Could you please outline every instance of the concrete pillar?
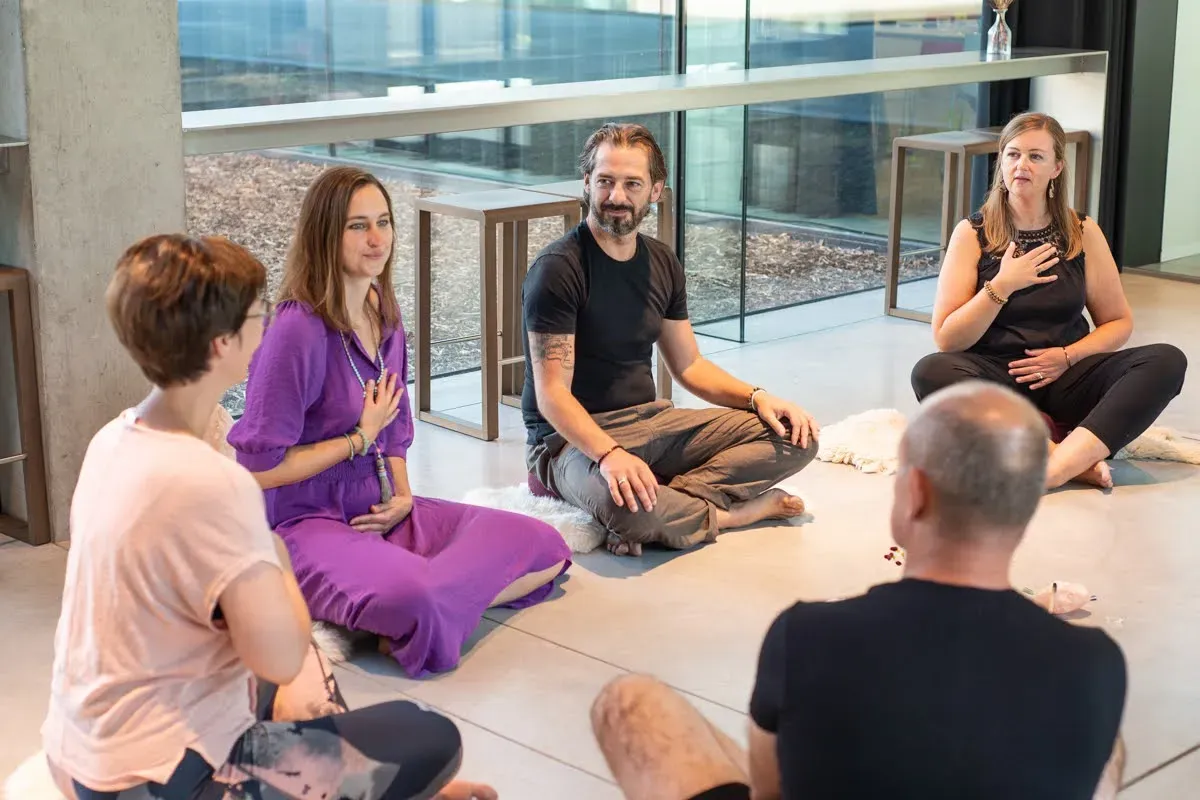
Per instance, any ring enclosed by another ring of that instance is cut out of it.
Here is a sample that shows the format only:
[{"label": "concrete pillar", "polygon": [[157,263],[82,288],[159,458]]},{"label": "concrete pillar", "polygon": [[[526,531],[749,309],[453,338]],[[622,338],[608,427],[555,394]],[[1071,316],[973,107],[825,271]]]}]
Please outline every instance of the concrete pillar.
[{"label": "concrete pillar", "polygon": [[[28,147],[11,152],[8,171],[0,175],[0,262],[30,269],[34,282],[34,303],[53,539],[67,539],[69,507],[80,464],[90,439],[102,425],[143,396],[148,384],[117,342],[106,317],[103,295],[117,257],[131,242],[150,233],[185,230],[185,220],[177,4],[166,0],[0,0],[0,135],[28,139]],[[9,407],[12,383],[0,383],[0,440],[9,440],[15,421]],[[8,353],[7,328],[1,331],[0,352]],[[17,23],[22,48],[11,48]],[[14,63],[23,77],[13,77]]]}]

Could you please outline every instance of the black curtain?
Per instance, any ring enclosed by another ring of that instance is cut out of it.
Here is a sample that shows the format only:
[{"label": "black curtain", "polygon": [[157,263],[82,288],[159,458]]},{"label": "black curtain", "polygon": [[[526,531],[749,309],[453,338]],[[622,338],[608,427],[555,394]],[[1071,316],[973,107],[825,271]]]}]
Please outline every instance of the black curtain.
[{"label": "black curtain", "polygon": [[[1109,238],[1115,252],[1120,252],[1121,232],[1116,224],[1118,198],[1122,182],[1122,131],[1127,128],[1129,116],[1128,70],[1132,42],[1135,0],[1016,0],[1007,12],[1007,22],[1012,30],[1015,48],[1048,47],[1108,51],[1108,79],[1101,165],[1102,170],[1098,222]],[[987,84],[982,87],[978,116],[980,126],[1005,125],[1014,115],[1029,109],[1031,81],[1021,80]],[[986,33],[996,16],[989,2],[984,0],[982,7],[982,46],[986,48]],[[975,176],[975,186],[985,187],[990,183],[990,173]]]}]

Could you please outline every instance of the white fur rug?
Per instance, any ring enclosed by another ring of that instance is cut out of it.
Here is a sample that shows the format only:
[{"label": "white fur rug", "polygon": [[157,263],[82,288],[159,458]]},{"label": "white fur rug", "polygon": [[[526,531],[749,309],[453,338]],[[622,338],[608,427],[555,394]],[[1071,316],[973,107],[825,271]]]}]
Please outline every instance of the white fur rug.
[{"label": "white fur rug", "polygon": [[9,800],[65,800],[52,779],[44,753],[40,751],[24,761],[5,781],[3,797]]},{"label": "white fur rug", "polygon": [[879,409],[856,414],[841,421],[821,428],[819,439],[818,460],[832,463],[849,464],[865,473],[893,474],[897,468],[899,444],[907,423],[903,413],[893,409]]},{"label": "white fur rug", "polygon": [[[818,459],[826,462],[849,464],[866,473],[894,474],[898,465],[898,446],[907,424],[905,416],[896,409],[877,409],[854,415],[821,429]],[[1172,461],[1200,465],[1200,437],[1183,434],[1165,427],[1153,427],[1115,455],[1116,459]]]},{"label": "white fur rug", "polygon": [[469,491],[462,499],[463,503],[488,507],[524,514],[546,522],[558,531],[573,553],[587,553],[600,547],[606,541],[606,531],[588,513],[563,501],[552,498],[538,497],[532,494],[526,485],[520,484],[504,488],[479,488]]}]

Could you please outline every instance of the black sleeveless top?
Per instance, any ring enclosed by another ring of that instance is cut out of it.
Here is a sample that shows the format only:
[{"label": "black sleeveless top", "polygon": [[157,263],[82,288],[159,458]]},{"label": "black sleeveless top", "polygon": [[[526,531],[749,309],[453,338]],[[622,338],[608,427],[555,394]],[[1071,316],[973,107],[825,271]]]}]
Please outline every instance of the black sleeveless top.
[{"label": "black sleeveless top", "polygon": [[[1025,350],[1068,346],[1080,340],[1091,331],[1084,313],[1086,306],[1085,257],[1082,250],[1074,259],[1060,261],[1044,273],[1058,275],[1058,280],[1049,283],[1033,285],[1012,294],[991,325],[967,352],[983,355],[1015,359],[1025,357]],[[982,290],[984,282],[994,279],[1000,270],[1002,257],[988,253],[981,213],[975,213],[969,219],[977,234],[982,253],[978,266],[977,292]],[[1056,243],[1060,259],[1065,251],[1065,239],[1051,228],[1032,231],[1019,231],[1017,236],[1018,254],[1032,250],[1048,242]],[[1081,226],[1087,215],[1075,211]]]}]

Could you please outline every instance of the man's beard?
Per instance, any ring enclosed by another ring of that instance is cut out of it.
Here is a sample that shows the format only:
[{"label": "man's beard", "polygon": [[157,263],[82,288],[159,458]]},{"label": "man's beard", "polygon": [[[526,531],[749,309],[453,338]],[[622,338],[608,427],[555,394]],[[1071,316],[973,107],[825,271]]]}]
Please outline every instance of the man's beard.
[{"label": "man's beard", "polygon": [[[601,229],[613,236],[623,237],[635,232],[648,215],[650,210],[649,201],[640,209],[635,208],[632,204],[623,205],[607,204],[600,206],[594,205],[589,193],[585,193],[585,201],[593,214],[597,223]],[[629,212],[627,216],[618,216],[614,213],[623,210]]]}]

